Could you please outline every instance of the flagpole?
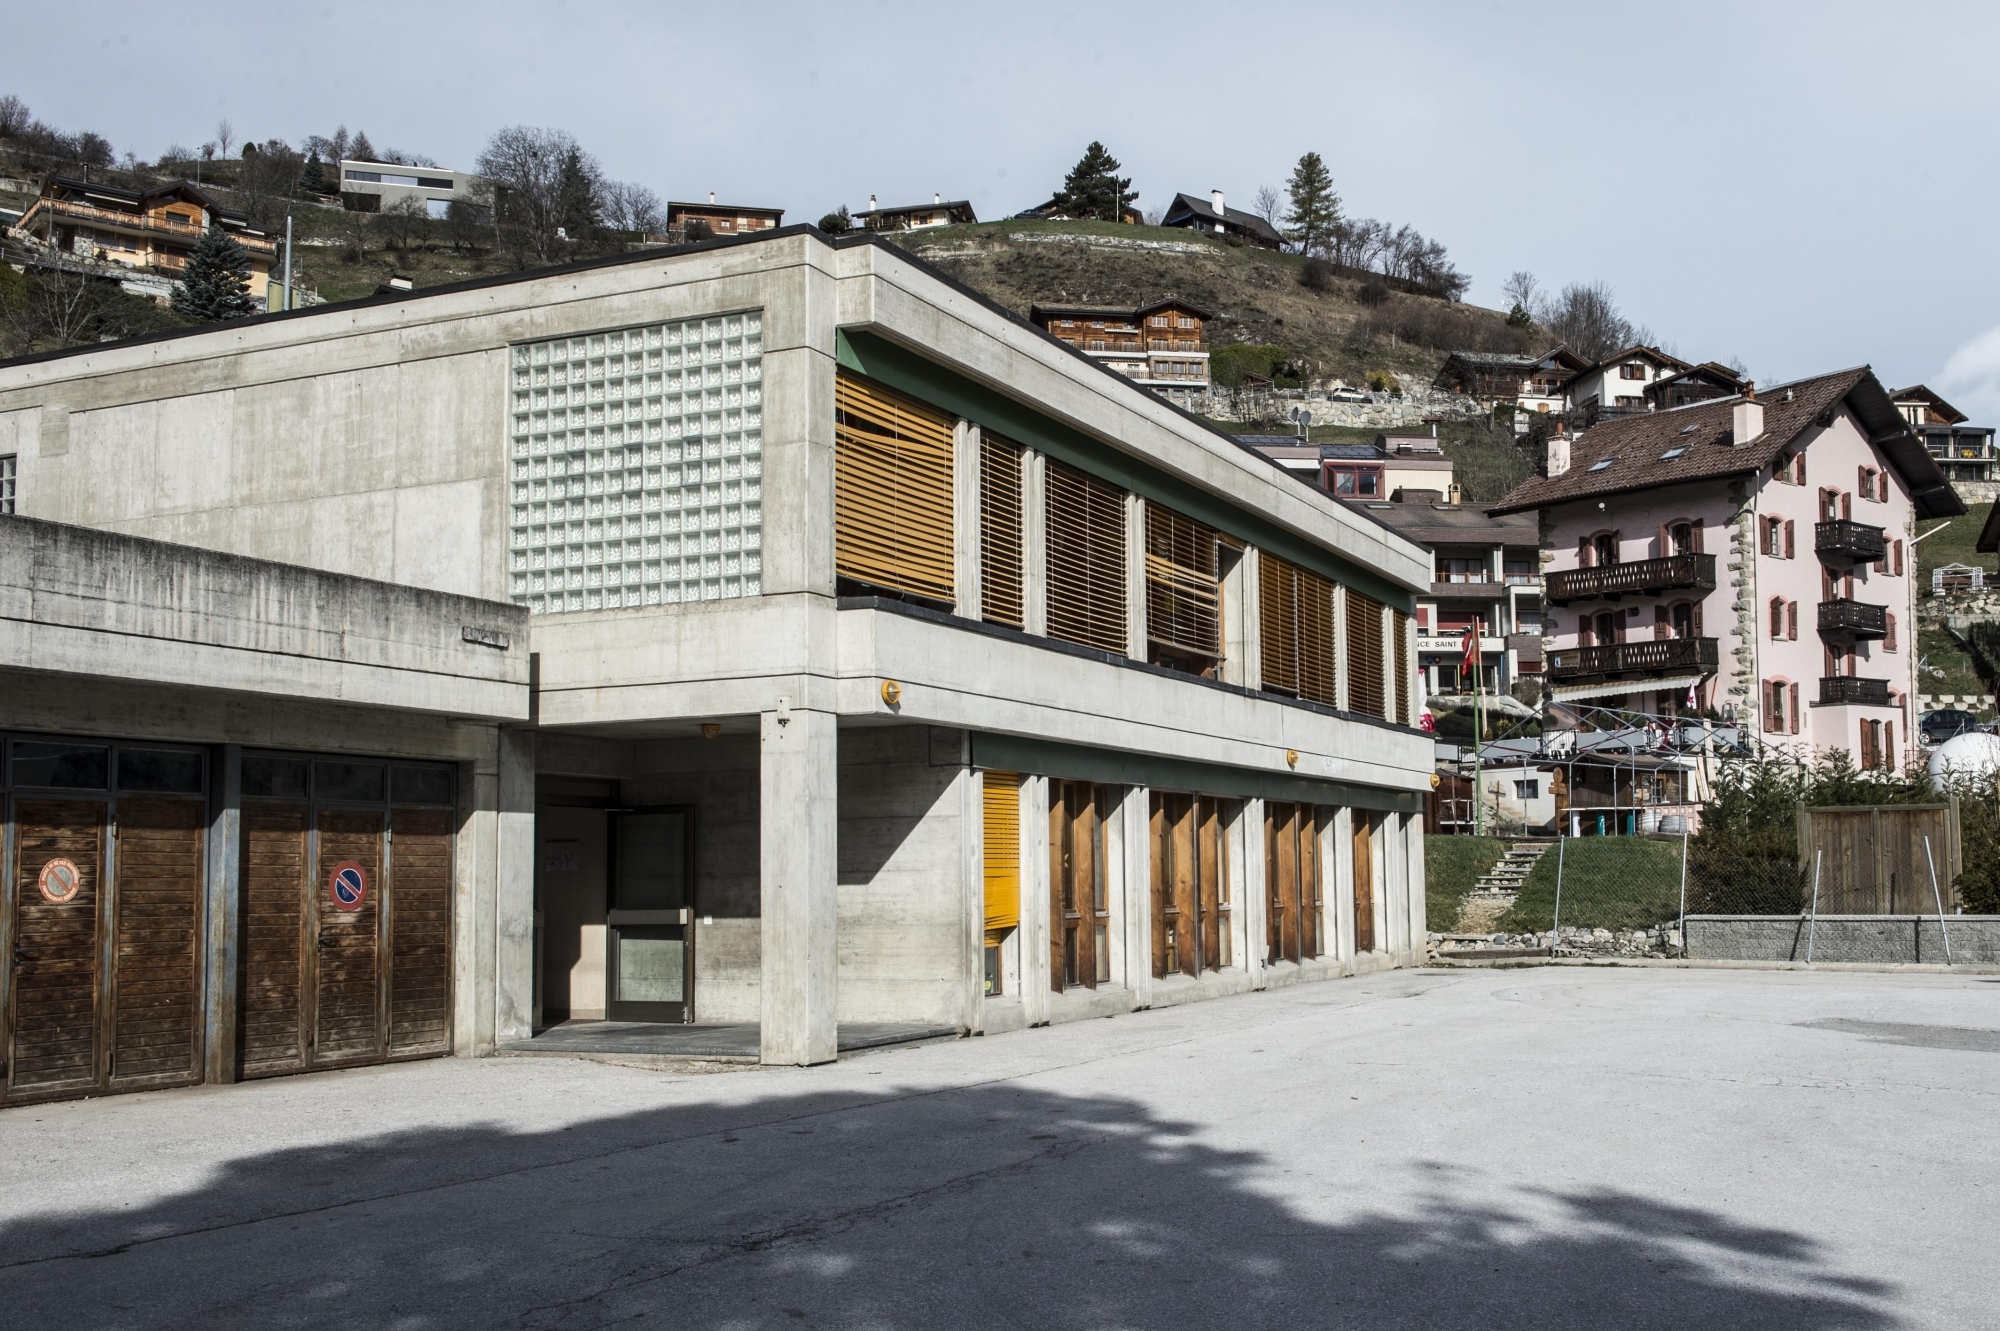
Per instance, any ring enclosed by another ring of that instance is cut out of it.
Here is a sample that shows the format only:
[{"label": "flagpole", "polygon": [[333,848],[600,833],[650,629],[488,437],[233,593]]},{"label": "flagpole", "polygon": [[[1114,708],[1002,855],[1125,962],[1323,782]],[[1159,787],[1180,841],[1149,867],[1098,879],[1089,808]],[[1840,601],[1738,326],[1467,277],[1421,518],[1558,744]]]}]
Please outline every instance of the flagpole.
[{"label": "flagpole", "polygon": [[1474,765],[1474,837],[1483,836],[1483,794],[1481,756],[1483,744],[1483,654],[1480,650],[1479,634],[1482,626],[1479,618],[1475,616],[1471,627],[1467,655],[1472,662],[1475,704]]}]

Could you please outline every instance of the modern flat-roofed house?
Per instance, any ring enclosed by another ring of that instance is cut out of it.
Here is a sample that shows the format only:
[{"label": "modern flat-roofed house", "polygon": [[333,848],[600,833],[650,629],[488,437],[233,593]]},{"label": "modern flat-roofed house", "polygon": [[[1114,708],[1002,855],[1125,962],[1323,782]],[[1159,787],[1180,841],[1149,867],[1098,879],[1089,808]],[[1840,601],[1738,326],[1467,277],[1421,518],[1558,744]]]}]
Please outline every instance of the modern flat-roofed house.
[{"label": "modern flat-roofed house", "polygon": [[410,200],[419,201],[430,217],[444,217],[453,202],[488,208],[493,202],[487,182],[475,174],[443,168],[343,158],[339,163],[339,192],[348,211],[379,212]]},{"label": "modern flat-roofed house", "polygon": [[1708,707],[1756,728],[1768,745],[1801,752],[1850,749],[1864,767],[1902,766],[1916,681],[1914,522],[1967,511],[1873,372],[1863,367],[1673,410],[1613,418],[1551,448],[1549,475],[1526,480],[1493,509],[1496,514],[1538,513],[1545,555],[1549,682],[1557,702],[1591,700],[1657,715]]},{"label": "modern flat-roofed house", "polygon": [[941,195],[934,195],[933,204],[892,207],[878,207],[875,196],[871,195],[868,209],[855,213],[852,218],[862,230],[873,232],[889,232],[955,225],[968,225],[978,222],[975,211],[969,200],[943,201]]},{"label": "modern flat-roofed house", "polygon": [[243,213],[219,206],[205,191],[187,181],[174,181],[140,191],[53,175],[44,180],[41,195],[25,210],[17,228],[38,240],[50,240],[56,250],[88,261],[109,263],[178,280],[193,249],[208,228],[218,227],[241,244],[250,265],[249,295],[262,301],[276,256],[276,243]]},{"label": "modern flat-roofed house", "polygon": [[[399,975],[449,976],[451,1019],[422,1050],[486,1051],[563,1020],[756,1025],[763,1060],[797,1064],[833,1059],[844,1028],[991,1032],[1419,962],[1424,925],[1421,810],[1433,756],[1418,721],[1412,607],[1431,579],[1424,551],[878,238],[791,227],[0,364],[0,456],[16,458],[21,514],[367,582],[349,610],[304,587],[247,588],[237,632],[269,650],[268,695],[313,682],[285,653],[320,643],[370,659],[372,631],[402,643],[412,676],[519,669],[526,693],[461,701],[441,686],[387,704],[434,707],[437,725],[354,725],[331,699],[189,709],[142,671],[110,691],[102,661],[46,638],[62,686],[0,687],[0,727],[14,738],[10,839],[31,892],[59,823],[80,847],[112,788],[75,796],[65,746],[192,746],[206,756],[209,799],[240,827],[152,867],[185,891],[202,881],[217,942],[240,958],[237,1000],[206,990],[198,1000],[289,1051],[312,1032],[314,976],[336,977],[354,1060],[392,1056]],[[120,928],[119,893],[72,916],[63,868],[35,916],[82,931]],[[0,555],[0,606],[38,605],[22,588],[60,584]],[[397,799],[427,810],[434,839],[406,853]],[[427,912],[449,924],[402,952],[395,929]],[[203,598],[182,592],[157,623],[202,625]],[[403,875],[456,886],[406,910]],[[396,770],[450,757],[451,789]]]},{"label": "modern flat-roofed house", "polygon": [[1917,385],[1892,394],[1898,409],[1914,428],[1948,479],[1957,482],[1989,483],[2000,477],[2000,454],[1996,454],[1995,427],[1971,426],[1967,416],[1926,386]]},{"label": "modern flat-roofed house", "polygon": [[1451,464],[1433,437],[1378,435],[1375,444],[1335,443],[1312,443],[1294,435],[1237,434],[1236,440],[1337,498],[1363,500],[1393,498],[1406,490],[1444,500],[1454,488]]},{"label": "modern flat-roofed house", "polygon": [[685,237],[689,223],[700,221],[714,238],[774,229],[782,224],[784,209],[718,204],[712,192],[707,203],[668,202],[666,219],[669,241],[679,244]]},{"label": "modern flat-roofed house", "polygon": [[1183,301],[1169,299],[1138,307],[1032,306],[1029,320],[1050,334],[1181,406],[1189,406],[1210,391],[1209,350],[1203,335],[1206,322],[1214,317],[1213,312]]},{"label": "modern flat-roofed house", "polygon": [[1226,206],[1224,192],[1220,189],[1211,191],[1207,199],[1187,194],[1177,194],[1162,216],[1161,226],[1188,228],[1237,239],[1249,244],[1274,250],[1282,247],[1283,236],[1268,220],[1256,214]]}]

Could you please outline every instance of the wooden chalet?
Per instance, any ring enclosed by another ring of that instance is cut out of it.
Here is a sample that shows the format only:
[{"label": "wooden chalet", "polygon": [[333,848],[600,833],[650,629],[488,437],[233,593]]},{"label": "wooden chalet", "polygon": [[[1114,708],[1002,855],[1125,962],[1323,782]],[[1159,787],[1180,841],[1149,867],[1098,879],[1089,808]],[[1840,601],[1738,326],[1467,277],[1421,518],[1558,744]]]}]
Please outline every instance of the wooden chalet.
[{"label": "wooden chalet", "polygon": [[1727,367],[1714,362],[1707,362],[1657,379],[1646,386],[1642,393],[1651,410],[1669,410],[1705,401],[1736,396],[1743,390],[1743,379]]},{"label": "wooden chalet", "polygon": [[934,195],[933,204],[884,208],[877,205],[875,196],[870,195],[869,209],[855,214],[853,219],[863,230],[881,232],[907,230],[941,226],[974,224],[978,219],[969,200],[943,201],[940,195]]},{"label": "wooden chalet", "polygon": [[[1063,221],[1079,220],[1063,208],[1058,198],[1052,196],[1047,202],[1025,210],[1015,215],[1017,219],[1028,220]],[[1127,204],[1121,211],[1119,222],[1128,225],[1143,225],[1143,216],[1139,209]]]},{"label": "wooden chalet", "polygon": [[1561,411],[1569,382],[1591,364],[1561,345],[1540,356],[1504,353],[1451,352],[1433,380],[1433,387],[1471,397],[1490,407],[1506,402],[1532,410]]},{"label": "wooden chalet", "polygon": [[262,301],[277,254],[276,242],[239,211],[223,208],[197,186],[187,181],[175,181],[138,191],[53,174],[45,179],[40,197],[24,212],[17,229],[79,259],[179,278],[195,245],[210,227],[219,227],[241,245],[250,262],[249,295]]},{"label": "wooden chalet", "polygon": [[1029,320],[1047,333],[1178,403],[1207,393],[1210,387],[1209,354],[1204,335],[1205,325],[1215,313],[1185,301],[1168,299],[1137,307],[1063,306],[1032,306]]},{"label": "wooden chalet", "polygon": [[784,209],[734,205],[719,205],[712,193],[707,204],[670,201],[667,205],[667,227],[669,239],[677,243],[685,238],[688,224],[699,221],[715,236],[730,236],[776,228],[782,224]]},{"label": "wooden chalet", "polygon": [[1177,194],[1162,218],[1162,226],[1188,228],[1237,239],[1245,243],[1276,250],[1282,247],[1283,237],[1267,219],[1253,213],[1226,207],[1223,190],[1213,190],[1207,199],[1187,194]]}]

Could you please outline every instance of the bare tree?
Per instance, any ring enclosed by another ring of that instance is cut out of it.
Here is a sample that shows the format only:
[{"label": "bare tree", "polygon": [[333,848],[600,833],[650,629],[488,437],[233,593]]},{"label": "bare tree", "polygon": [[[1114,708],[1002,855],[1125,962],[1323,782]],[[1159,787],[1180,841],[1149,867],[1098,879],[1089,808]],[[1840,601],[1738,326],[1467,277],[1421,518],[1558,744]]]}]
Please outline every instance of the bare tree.
[{"label": "bare tree", "polygon": [[381,237],[385,247],[405,257],[427,234],[429,229],[427,203],[420,195],[410,194],[386,206],[376,216],[371,228]]},{"label": "bare tree", "polygon": [[1284,204],[1283,195],[1275,186],[1267,184],[1260,186],[1256,192],[1253,211],[1275,228],[1279,227]]},{"label": "bare tree", "polygon": [[218,122],[216,128],[215,141],[218,147],[219,155],[225,158],[229,156],[231,145],[235,141],[233,127],[230,121],[226,118]]},{"label": "bare tree", "polygon": [[[577,231],[601,213],[603,176],[596,162],[566,130],[514,125],[496,132],[474,163],[476,171],[496,185],[495,221],[509,250],[521,254],[530,253],[547,262],[570,244],[585,239]],[[504,237],[509,230],[518,234],[521,243],[512,243]]]},{"label": "bare tree", "polygon": [[36,350],[65,348],[94,340],[90,332],[102,315],[106,284],[79,270],[59,266],[26,275],[0,286],[0,328],[10,346],[9,354],[25,354]]},{"label": "bare tree", "polygon": [[1618,310],[1613,292],[1608,283],[1601,281],[1569,284],[1540,312],[1542,322],[1570,350],[1589,360],[1598,361],[1633,343],[1636,329]]},{"label": "bare tree", "polygon": [[1511,274],[1502,285],[1503,299],[1507,300],[1512,308],[1517,308],[1532,316],[1536,308],[1540,289],[1538,281],[1532,273],[1525,270],[1517,270]]},{"label": "bare tree", "polygon": [[611,229],[644,235],[664,230],[664,210],[656,194],[647,187],[627,182],[606,181],[602,193],[604,221]]},{"label": "bare tree", "polygon": [[17,139],[23,137],[33,122],[28,106],[17,96],[9,94],[0,97],[0,138]]}]

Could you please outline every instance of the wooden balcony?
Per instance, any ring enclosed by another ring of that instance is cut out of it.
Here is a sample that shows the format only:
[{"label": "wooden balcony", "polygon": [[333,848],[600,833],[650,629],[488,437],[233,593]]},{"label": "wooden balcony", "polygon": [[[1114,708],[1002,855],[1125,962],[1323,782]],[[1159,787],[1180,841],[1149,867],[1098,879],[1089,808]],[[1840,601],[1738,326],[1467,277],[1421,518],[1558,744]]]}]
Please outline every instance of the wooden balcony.
[{"label": "wooden balcony", "polygon": [[1856,562],[1874,562],[1883,559],[1886,549],[1883,529],[1877,526],[1841,519],[1818,522],[1815,528],[1815,551],[1821,558]]},{"label": "wooden balcony", "polygon": [[[65,200],[42,197],[29,208],[29,216],[44,209],[58,217],[85,222],[108,229],[152,237],[163,236],[191,245],[201,239],[204,227],[179,220],[175,215],[117,211]],[[276,254],[276,241],[231,231],[230,235],[250,253],[270,257]],[[29,219],[25,217],[21,226],[28,228]]]},{"label": "wooden balcony", "polygon": [[1825,706],[1851,705],[1890,706],[1888,680],[1849,676],[1827,676],[1820,679],[1819,704]]},{"label": "wooden balcony", "polygon": [[1717,670],[1719,659],[1718,639],[1711,637],[1652,639],[1597,646],[1567,649],[1548,654],[1548,672],[1553,680],[1564,681],[1588,678],[1621,678],[1631,676],[1658,676]]},{"label": "wooden balcony", "polygon": [[1617,600],[1626,595],[1655,595],[1677,590],[1712,591],[1716,586],[1716,556],[1707,554],[1683,554],[1661,558],[1555,572],[1545,576],[1546,597],[1553,605],[1566,605],[1573,601],[1597,599]]},{"label": "wooden balcony", "polygon": [[1878,639],[1887,636],[1886,607],[1843,598],[1821,601],[1818,606],[1818,630],[1823,635],[1860,639]]}]

